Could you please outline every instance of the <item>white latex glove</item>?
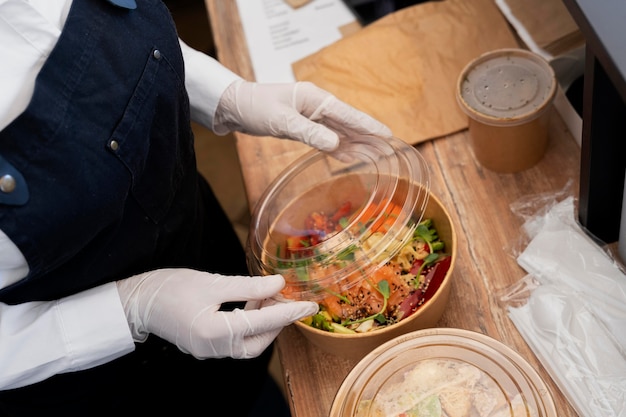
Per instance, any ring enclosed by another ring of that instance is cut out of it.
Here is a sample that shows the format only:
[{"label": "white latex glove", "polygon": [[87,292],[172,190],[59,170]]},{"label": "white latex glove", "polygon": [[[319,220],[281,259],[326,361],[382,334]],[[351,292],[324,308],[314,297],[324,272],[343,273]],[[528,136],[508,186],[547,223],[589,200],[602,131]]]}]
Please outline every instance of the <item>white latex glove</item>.
[{"label": "white latex glove", "polygon": [[225,134],[231,131],[236,131],[259,136],[270,136],[295,140],[325,151],[333,151],[338,147],[340,138],[356,135],[372,135],[390,138],[391,132],[388,127],[366,114],[341,101],[331,94],[309,82],[301,82],[282,84],[262,84],[237,80],[227,88],[220,99],[214,120],[213,130],[218,134]]},{"label": "white latex glove", "polygon": [[[319,310],[316,303],[303,301],[282,303],[267,299],[277,294],[286,285],[283,277],[279,275],[260,277],[226,276],[187,269],[161,269],[118,281],[117,286],[133,337],[137,341],[144,341],[152,333],[178,346],[180,350],[200,359],[230,357],[238,359],[256,357],[266,349],[284,327],[302,318],[315,314]],[[245,310],[217,311],[223,302],[248,301]]]}]

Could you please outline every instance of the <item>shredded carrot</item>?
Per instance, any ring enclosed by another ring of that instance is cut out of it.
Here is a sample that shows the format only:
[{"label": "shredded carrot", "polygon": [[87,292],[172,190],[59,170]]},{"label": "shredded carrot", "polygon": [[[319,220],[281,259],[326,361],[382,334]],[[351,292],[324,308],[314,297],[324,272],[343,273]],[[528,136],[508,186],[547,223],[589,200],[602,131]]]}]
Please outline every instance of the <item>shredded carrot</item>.
[{"label": "shredded carrot", "polygon": [[[360,215],[365,222],[378,218],[371,227],[372,232],[380,232],[384,233],[388,231],[395,222],[399,215],[401,214],[402,208],[398,205],[385,199],[378,203],[373,203],[364,208]],[[381,214],[384,209],[384,212],[381,216]]]}]

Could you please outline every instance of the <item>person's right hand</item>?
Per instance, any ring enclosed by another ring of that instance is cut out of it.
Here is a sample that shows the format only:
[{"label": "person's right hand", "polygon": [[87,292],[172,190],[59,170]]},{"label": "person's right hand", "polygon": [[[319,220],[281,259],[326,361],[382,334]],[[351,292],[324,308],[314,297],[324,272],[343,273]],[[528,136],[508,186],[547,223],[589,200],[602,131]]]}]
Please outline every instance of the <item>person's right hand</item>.
[{"label": "person's right hand", "polygon": [[[187,269],[161,269],[118,281],[117,286],[133,337],[137,341],[144,341],[152,333],[178,346],[180,350],[200,359],[230,357],[238,359],[255,357],[261,354],[271,343],[284,327],[300,319],[315,314],[318,310],[317,303],[304,301],[278,302],[268,299],[278,293],[285,285],[284,277],[277,275],[260,277],[226,276]],[[218,311],[223,302],[248,301],[246,308],[232,311]]]},{"label": "person's right hand", "polygon": [[340,143],[340,139],[363,135],[372,135],[387,138],[392,136],[391,130],[387,126],[363,112],[340,100],[330,93],[310,82],[280,83],[259,83],[236,80],[224,92],[220,100],[216,111],[213,129],[217,134],[225,134],[233,130],[259,136],[270,136],[295,140],[324,151],[335,151]]}]

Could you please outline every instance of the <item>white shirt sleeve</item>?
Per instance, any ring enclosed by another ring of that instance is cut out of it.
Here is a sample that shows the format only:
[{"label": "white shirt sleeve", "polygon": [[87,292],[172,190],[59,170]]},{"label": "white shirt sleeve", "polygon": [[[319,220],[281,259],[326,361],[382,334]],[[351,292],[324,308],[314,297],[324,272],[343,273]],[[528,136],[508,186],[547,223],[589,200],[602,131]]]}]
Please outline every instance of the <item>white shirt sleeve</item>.
[{"label": "white shirt sleeve", "polygon": [[[32,302],[15,305],[0,304],[0,390],[15,388],[38,382],[58,373],[87,369],[108,362],[133,350],[134,344],[132,337],[115,283],[111,283],[58,300],[47,302]],[[25,259],[18,249],[2,231],[0,231],[0,289],[13,284],[28,274],[28,267]]]},{"label": "white shirt sleeve", "polygon": [[241,77],[229,70],[213,58],[205,54],[190,47],[180,40],[180,43],[185,63],[185,84],[189,95],[191,111],[191,118],[195,121],[212,130],[215,113],[221,96],[227,87],[234,81],[241,78]]},{"label": "white shirt sleeve", "polygon": [[51,302],[32,302],[15,305],[0,304],[0,359],[0,390],[10,389],[32,384],[43,380],[58,373],[87,369],[110,361],[134,350],[134,345],[121,304],[115,283],[110,283],[75,295]]}]

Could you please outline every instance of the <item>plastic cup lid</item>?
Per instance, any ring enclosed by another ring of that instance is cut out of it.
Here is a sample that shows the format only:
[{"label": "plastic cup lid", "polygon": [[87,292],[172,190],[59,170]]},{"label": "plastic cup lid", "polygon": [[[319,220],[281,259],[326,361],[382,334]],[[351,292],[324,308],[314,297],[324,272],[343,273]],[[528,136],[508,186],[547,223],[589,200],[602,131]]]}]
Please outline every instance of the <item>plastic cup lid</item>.
[{"label": "plastic cup lid", "polygon": [[539,117],[552,101],[555,94],[557,84],[554,72],[546,60],[534,53],[523,49],[501,49],[483,54],[468,64],[462,71],[459,78],[457,88],[457,99],[464,112],[477,121],[492,125],[514,125],[524,123]]},{"label": "plastic cup lid", "polygon": [[[334,292],[342,292],[357,284],[376,268],[385,264],[411,237],[423,215],[429,196],[429,172],[423,159],[416,149],[398,138],[384,139],[372,136],[360,136],[342,140],[340,148],[332,153],[313,150],[291,164],[269,185],[254,209],[246,250],[249,270],[255,275],[283,274],[287,282],[288,294],[284,291],[285,298],[318,301],[327,296],[330,288]],[[310,217],[328,220],[342,209],[346,211],[341,219],[337,218],[332,231],[311,223]],[[384,219],[388,226],[387,232],[373,244],[370,238],[375,232],[373,225]],[[288,239],[297,240],[287,251]],[[396,212],[391,218],[387,213],[393,206]],[[298,246],[298,239],[307,243]]]}]

